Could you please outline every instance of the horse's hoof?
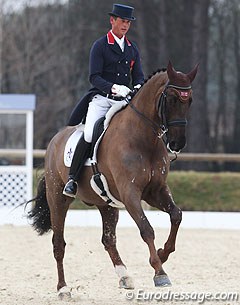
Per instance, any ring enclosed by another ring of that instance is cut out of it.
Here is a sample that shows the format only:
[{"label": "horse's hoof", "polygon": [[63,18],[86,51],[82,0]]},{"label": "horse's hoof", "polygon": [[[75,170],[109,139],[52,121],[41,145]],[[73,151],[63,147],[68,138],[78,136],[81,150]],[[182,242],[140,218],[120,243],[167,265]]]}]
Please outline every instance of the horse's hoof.
[{"label": "horse's hoof", "polygon": [[65,286],[61,288],[58,292],[58,297],[60,300],[64,300],[64,301],[72,299],[71,298],[71,289],[69,287]]},{"label": "horse's hoof", "polygon": [[121,278],[119,282],[119,288],[130,289],[134,289],[134,284],[132,278],[128,276],[125,276],[121,277]]},{"label": "horse's hoof", "polygon": [[156,287],[165,287],[172,286],[172,285],[167,275],[165,274],[161,274],[163,275],[155,275],[154,278],[154,283]]}]

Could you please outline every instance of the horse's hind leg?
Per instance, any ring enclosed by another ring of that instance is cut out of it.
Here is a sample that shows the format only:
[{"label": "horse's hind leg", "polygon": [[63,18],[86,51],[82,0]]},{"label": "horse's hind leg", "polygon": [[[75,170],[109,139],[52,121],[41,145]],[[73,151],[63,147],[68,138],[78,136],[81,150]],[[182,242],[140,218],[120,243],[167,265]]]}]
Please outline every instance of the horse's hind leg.
[{"label": "horse's hind leg", "polygon": [[101,214],[102,218],[103,225],[102,242],[112,261],[116,272],[120,279],[119,284],[121,288],[130,289],[134,289],[133,281],[128,275],[126,267],[122,261],[116,247],[116,226],[118,221],[119,213],[119,209],[109,206],[99,207],[98,208]]},{"label": "horse's hind leg", "polygon": [[63,264],[63,260],[65,252],[65,246],[66,244],[64,238],[64,226],[66,214],[70,203],[66,202],[67,200],[65,196],[59,191],[51,189],[47,194],[49,205],[51,217],[51,221],[53,233],[52,241],[53,247],[53,251],[55,259],[57,264],[58,278],[57,291],[58,289],[58,295],[60,299],[72,297],[71,296],[70,290],[67,286],[65,280]]}]

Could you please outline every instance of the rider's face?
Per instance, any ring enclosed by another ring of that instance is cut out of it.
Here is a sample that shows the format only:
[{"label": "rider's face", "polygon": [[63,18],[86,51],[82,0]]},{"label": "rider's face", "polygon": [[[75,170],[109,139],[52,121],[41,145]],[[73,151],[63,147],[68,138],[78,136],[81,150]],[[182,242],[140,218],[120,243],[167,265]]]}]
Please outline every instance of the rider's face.
[{"label": "rider's face", "polygon": [[130,27],[132,21],[124,19],[118,17],[116,18],[115,16],[115,18],[111,16],[110,18],[110,22],[112,26],[112,30],[115,35],[119,38],[122,38],[128,31]]}]

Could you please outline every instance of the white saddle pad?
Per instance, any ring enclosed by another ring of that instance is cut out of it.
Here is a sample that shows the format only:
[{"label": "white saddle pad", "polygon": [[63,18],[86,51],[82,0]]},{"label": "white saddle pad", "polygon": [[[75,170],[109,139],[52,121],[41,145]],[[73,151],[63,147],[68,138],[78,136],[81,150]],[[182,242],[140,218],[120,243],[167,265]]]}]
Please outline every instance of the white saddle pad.
[{"label": "white saddle pad", "polygon": [[[71,167],[71,165],[74,153],[78,142],[83,133],[84,127],[84,125],[82,124],[77,127],[77,128],[69,138],[66,143],[64,153],[64,165],[67,167]],[[85,166],[91,166],[92,163],[96,163],[97,161],[96,159],[97,151],[99,144],[101,141],[103,134],[104,136],[105,131],[104,129],[104,131],[97,141],[94,148],[94,151],[92,159],[88,158],[85,163]]]},{"label": "white saddle pad", "polygon": [[84,125],[78,125],[77,129],[74,131],[72,135],[71,135],[66,143],[64,153],[64,163],[66,167],[70,167],[72,162],[72,160],[74,153],[75,150],[78,142],[83,133]]}]

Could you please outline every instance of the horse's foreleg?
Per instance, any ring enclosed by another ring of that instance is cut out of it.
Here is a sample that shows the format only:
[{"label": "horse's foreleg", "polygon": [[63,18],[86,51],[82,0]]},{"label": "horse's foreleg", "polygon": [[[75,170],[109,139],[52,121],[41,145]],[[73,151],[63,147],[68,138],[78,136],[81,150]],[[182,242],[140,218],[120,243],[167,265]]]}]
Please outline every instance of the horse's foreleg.
[{"label": "horse's foreleg", "polygon": [[158,249],[158,254],[163,264],[167,259],[170,254],[171,253],[175,251],[176,238],[178,230],[179,227],[182,219],[182,213],[180,209],[176,205],[173,200],[171,193],[168,187],[167,186],[161,190],[161,209],[166,212],[170,215],[171,225],[170,233],[166,242],[164,246],[164,249]]},{"label": "horse's foreleg", "polygon": [[102,217],[103,229],[102,238],[102,242],[112,261],[116,272],[120,280],[119,282],[120,288],[133,289],[134,287],[132,279],[128,275],[126,267],[122,261],[120,256],[116,247],[116,227],[118,220],[119,214],[119,210],[110,206],[106,206],[102,207],[98,207]]},{"label": "horse's foreleg", "polygon": [[155,286],[170,286],[171,283],[162,267],[162,263],[157,253],[154,241],[155,238],[154,231],[143,211],[140,201],[140,197],[131,190],[128,193],[125,188],[124,197],[124,202],[129,213],[136,223],[140,231],[141,236],[143,240],[147,243],[149,249],[150,255],[149,261],[152,267],[154,268],[155,272],[154,280]]}]

